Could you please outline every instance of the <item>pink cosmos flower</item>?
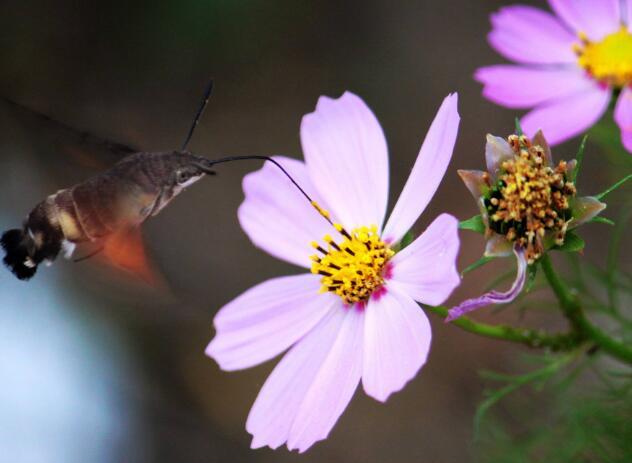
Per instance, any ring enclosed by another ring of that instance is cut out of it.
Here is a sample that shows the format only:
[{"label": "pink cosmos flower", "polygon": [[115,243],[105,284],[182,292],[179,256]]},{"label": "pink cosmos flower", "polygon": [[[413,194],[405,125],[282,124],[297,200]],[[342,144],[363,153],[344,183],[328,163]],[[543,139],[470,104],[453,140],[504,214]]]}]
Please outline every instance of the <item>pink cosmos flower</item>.
[{"label": "pink cosmos flower", "polygon": [[484,85],[483,95],[495,103],[511,108],[534,108],[521,119],[522,130],[531,137],[541,128],[551,144],[556,144],[582,133],[599,120],[608,107],[613,94],[619,94],[613,115],[621,131],[622,142],[628,151],[632,150],[632,0],[548,0],[556,16],[531,6],[516,5],[502,8],[491,16],[492,30],[487,38],[494,49],[518,65],[499,65],[479,68],[474,77]]},{"label": "pink cosmos flower", "polygon": [[388,195],[388,156],[385,138],[375,115],[358,96],[348,92],[338,99],[321,97],[314,112],[303,117],[300,136],[306,162],[283,157],[275,157],[315,201],[321,213],[332,218],[333,228],[269,162],[243,179],[245,199],[238,211],[239,222],[254,244],[278,258],[310,270],[304,274],[270,279],[248,290],[220,309],[214,321],[216,335],[205,352],[225,370],[238,370],[260,364],[289,349],[267,379],[250,412],[245,429],[253,435],[252,448],[286,446],[303,452],[317,441],[326,438],[351,399],[361,379],[365,393],[382,402],[412,379],[427,360],[432,332],[427,317],[415,301],[435,305],[442,303],[460,282],[455,263],[459,245],[456,218],[443,213],[411,244],[397,253],[399,243],[431,200],[450,162],[459,124],[456,93],[445,98],[430,128],[408,180],[388,221],[384,224]]}]

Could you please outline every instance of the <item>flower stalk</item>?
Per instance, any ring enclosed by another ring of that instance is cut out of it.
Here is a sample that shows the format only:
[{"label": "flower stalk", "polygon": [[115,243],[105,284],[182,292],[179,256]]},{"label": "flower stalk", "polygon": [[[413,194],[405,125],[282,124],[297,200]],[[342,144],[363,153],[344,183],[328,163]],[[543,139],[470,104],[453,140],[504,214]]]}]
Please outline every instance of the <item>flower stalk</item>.
[{"label": "flower stalk", "polygon": [[[581,344],[581,339],[578,337],[576,332],[572,332],[555,334],[549,334],[541,330],[521,328],[505,325],[495,325],[477,322],[466,316],[462,316],[451,321],[451,324],[471,333],[486,337],[525,345],[531,348],[545,348],[555,351],[566,351],[571,350]],[[444,318],[448,316],[448,308],[441,306],[426,306],[428,310]]]},{"label": "flower stalk", "polygon": [[[621,342],[614,339],[594,325],[586,318],[578,298],[566,285],[554,269],[549,255],[545,254],[539,261],[548,282],[552,288],[558,300],[565,317],[569,320],[570,328],[568,332],[551,334],[542,330],[516,327],[507,325],[495,325],[477,322],[466,316],[461,317],[451,320],[450,324],[477,335],[485,337],[524,345],[531,348],[539,348],[548,349],[554,352],[565,351],[570,351],[586,343],[592,343],[611,356],[632,366],[632,349]],[[425,306],[429,311],[443,318],[447,318],[449,310],[442,306]]]},{"label": "flower stalk", "polygon": [[549,256],[545,255],[540,261],[546,278],[557,297],[561,308],[564,314],[571,324],[571,332],[575,332],[581,340],[586,341],[590,340],[610,355],[626,363],[632,365],[632,349],[624,344],[614,339],[594,325],[586,318],[578,298],[572,293],[554,269]]}]

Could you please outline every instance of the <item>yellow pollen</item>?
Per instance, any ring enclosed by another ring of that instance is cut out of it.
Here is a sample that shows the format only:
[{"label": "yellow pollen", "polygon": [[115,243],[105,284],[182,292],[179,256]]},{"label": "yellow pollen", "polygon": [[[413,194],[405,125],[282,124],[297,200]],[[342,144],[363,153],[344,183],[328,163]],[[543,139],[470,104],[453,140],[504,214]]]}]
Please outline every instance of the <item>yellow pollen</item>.
[{"label": "yellow pollen", "polygon": [[602,83],[620,88],[632,82],[632,34],[622,25],[618,31],[608,35],[599,42],[591,42],[585,34],[579,34],[580,44],[575,44],[574,49],[578,56],[578,64],[588,72],[593,78]]},{"label": "yellow pollen", "polygon": [[323,240],[327,246],[322,246],[313,241],[311,245],[321,253],[310,256],[312,262],[311,273],[322,275],[320,293],[332,292],[340,296],[345,304],[350,305],[367,301],[373,292],[379,289],[383,286],[387,262],[395,253],[379,237],[376,226],[355,228],[349,233],[339,224],[334,224],[335,229],[339,232],[342,238],[342,242],[336,243],[331,236],[325,235]]},{"label": "yellow pollen", "polygon": [[319,205],[316,201],[311,201],[311,205],[317,210],[319,214],[329,221],[330,219],[330,213]]},{"label": "yellow pollen", "polygon": [[508,140],[514,152],[514,157],[502,163],[498,181],[490,190],[489,196],[484,200],[490,221],[490,228],[495,232],[505,236],[509,241],[517,243],[525,250],[528,261],[532,263],[540,257],[544,250],[544,238],[546,233],[550,231],[554,233],[556,245],[563,244],[568,223],[571,219],[570,200],[576,193],[574,184],[567,179],[567,163],[561,160],[555,168],[546,164],[544,150],[541,146],[532,144],[528,137],[512,135]]}]

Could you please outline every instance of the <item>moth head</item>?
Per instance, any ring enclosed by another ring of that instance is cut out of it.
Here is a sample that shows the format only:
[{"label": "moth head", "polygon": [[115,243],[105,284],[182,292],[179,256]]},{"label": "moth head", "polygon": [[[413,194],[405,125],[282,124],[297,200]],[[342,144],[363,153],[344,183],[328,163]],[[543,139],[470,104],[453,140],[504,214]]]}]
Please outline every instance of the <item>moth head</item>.
[{"label": "moth head", "polygon": [[176,169],[174,176],[174,181],[175,185],[180,187],[185,188],[191,185],[201,178],[205,173],[200,169],[194,165],[188,165]]},{"label": "moth head", "polygon": [[185,188],[191,185],[205,175],[214,175],[215,173],[207,166],[205,162],[199,162],[195,157],[192,161],[180,166],[176,168],[174,175],[174,184],[182,188]]}]

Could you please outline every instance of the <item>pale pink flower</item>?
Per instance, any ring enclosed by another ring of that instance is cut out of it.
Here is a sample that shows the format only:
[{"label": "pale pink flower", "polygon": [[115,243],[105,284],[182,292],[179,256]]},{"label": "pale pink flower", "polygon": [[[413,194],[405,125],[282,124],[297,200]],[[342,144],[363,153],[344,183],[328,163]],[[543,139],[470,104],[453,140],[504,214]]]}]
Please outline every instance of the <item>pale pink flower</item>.
[{"label": "pale pink flower", "polygon": [[493,48],[506,58],[519,64],[490,66],[478,69],[475,76],[484,86],[483,95],[493,102],[511,108],[534,108],[521,119],[522,128],[527,135],[532,136],[541,128],[551,144],[556,144],[582,133],[598,121],[607,109],[613,95],[619,93],[614,112],[614,118],[620,128],[622,141],[628,152],[632,150],[632,0],[548,0],[555,15],[534,7],[519,5],[504,7],[491,16],[492,28],[488,39]]},{"label": "pale pink flower", "polygon": [[[431,338],[430,323],[416,302],[436,305],[442,303],[460,282],[455,263],[459,245],[457,219],[447,214],[440,215],[416,240],[396,254],[398,244],[431,200],[449,164],[458,129],[457,94],[447,96],[431,125],[416,162],[389,220],[384,224],[388,197],[388,156],[385,138],[376,117],[359,97],[348,92],[338,99],[321,97],[314,112],[304,117],[300,129],[305,162],[283,157],[275,157],[322,208],[328,210],[339,232],[319,215],[284,176],[269,163],[244,178],[245,199],[238,212],[240,223],[254,244],[277,258],[323,274],[308,273],[271,279],[253,287],[223,307],[214,319],[216,335],[205,352],[225,370],[238,370],[257,365],[289,350],[267,379],[250,412],[245,429],[253,435],[252,448],[286,446],[303,452],[317,441],[326,438],[351,399],[361,379],[365,393],[382,402],[412,379],[427,360]],[[315,246],[325,251],[311,259]]]}]

